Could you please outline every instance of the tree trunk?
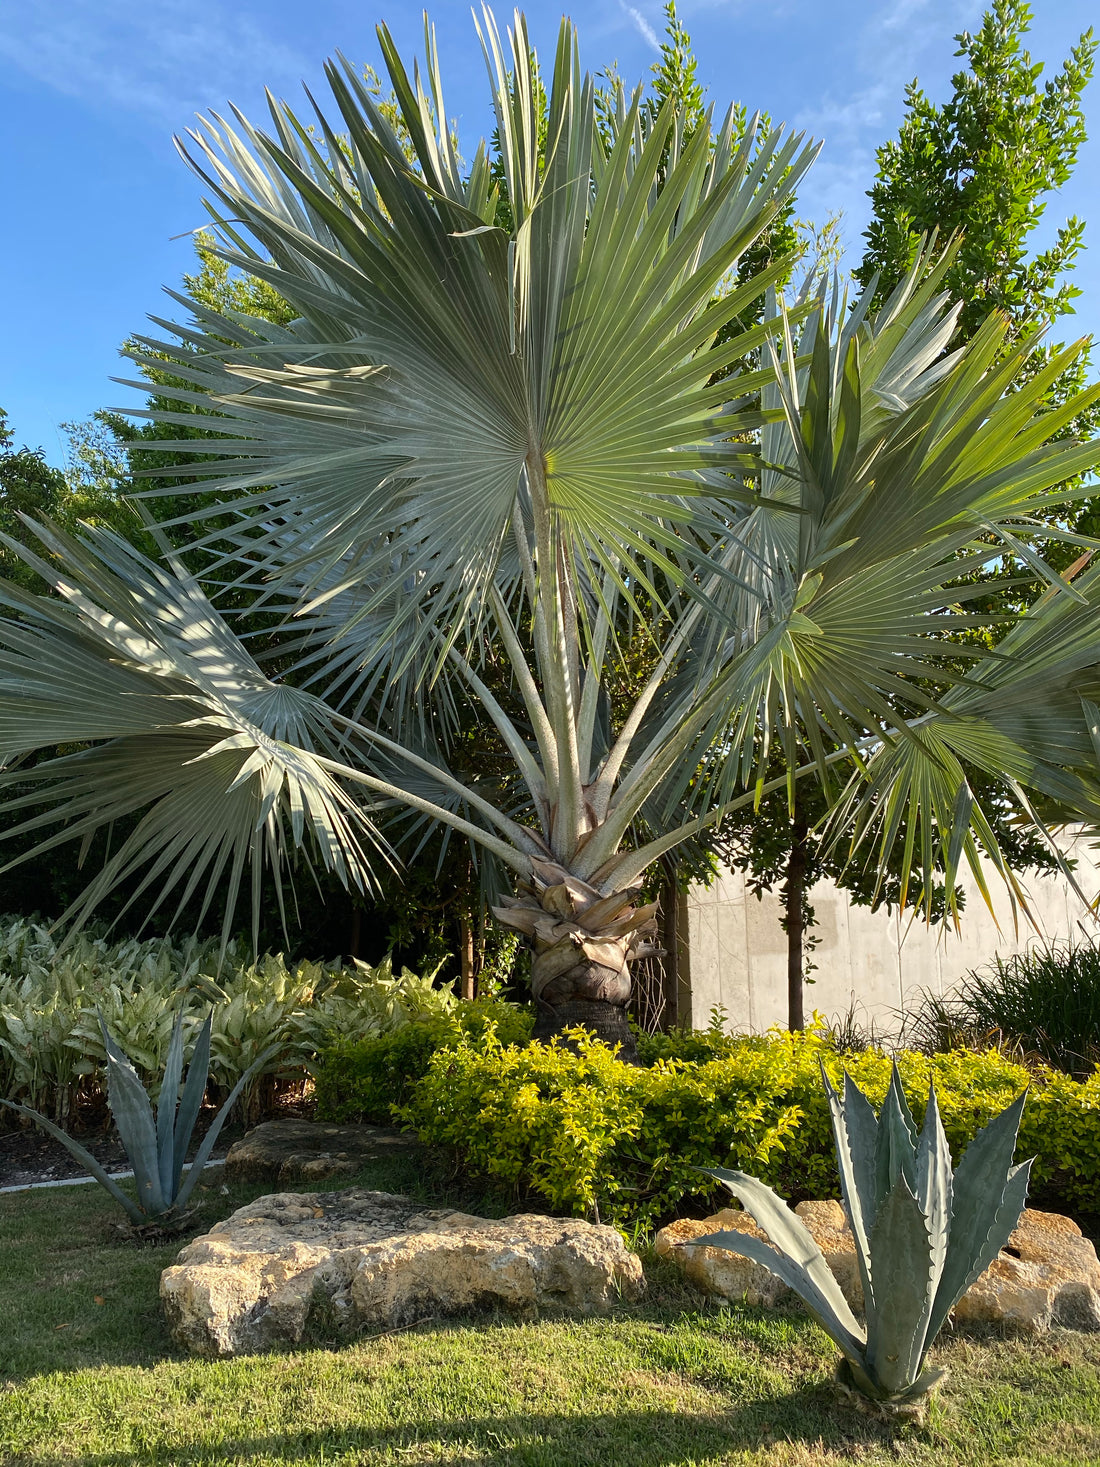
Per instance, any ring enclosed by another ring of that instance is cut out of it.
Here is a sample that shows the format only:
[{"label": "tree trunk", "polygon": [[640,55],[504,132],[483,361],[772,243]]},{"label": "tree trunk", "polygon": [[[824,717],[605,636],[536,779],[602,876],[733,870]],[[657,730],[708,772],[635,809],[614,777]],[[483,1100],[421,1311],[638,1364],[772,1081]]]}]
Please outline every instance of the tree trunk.
[{"label": "tree trunk", "polygon": [[472,1001],[475,997],[474,933],[473,926],[468,913],[463,913],[459,919],[460,933],[461,967],[460,991],[462,1000]]},{"label": "tree trunk", "polygon": [[518,897],[504,897],[492,912],[505,925],[523,933],[533,951],[531,986],[537,1009],[535,1037],[546,1041],[579,1024],[610,1044],[621,1044],[620,1058],[637,1063],[636,1050],[625,1013],[631,990],[629,963],[660,951],[651,940],[656,934],[656,903],[635,908],[636,887],[606,895],[554,862],[535,861],[531,886],[521,885]]},{"label": "tree trunk", "polygon": [[803,969],[804,925],[803,914],[808,856],[807,844],[808,828],[806,817],[796,792],[792,823],[792,841],[783,893],[787,939],[788,1026],[791,1031],[804,1029],[804,994]]},{"label": "tree trunk", "polygon": [[680,888],[675,865],[671,861],[666,863],[664,879],[661,888],[661,942],[665,951],[663,960],[664,1012],[662,1016],[662,1027],[666,1032],[675,1029],[679,1022],[680,978],[681,974],[679,917],[680,909]]},{"label": "tree trunk", "polygon": [[595,1000],[580,998],[567,998],[553,1005],[538,999],[535,1025],[532,1034],[533,1039],[548,1042],[562,1035],[565,1030],[581,1027],[609,1046],[619,1045],[619,1058],[626,1063],[639,1064],[635,1037],[630,1027],[626,1006]]}]

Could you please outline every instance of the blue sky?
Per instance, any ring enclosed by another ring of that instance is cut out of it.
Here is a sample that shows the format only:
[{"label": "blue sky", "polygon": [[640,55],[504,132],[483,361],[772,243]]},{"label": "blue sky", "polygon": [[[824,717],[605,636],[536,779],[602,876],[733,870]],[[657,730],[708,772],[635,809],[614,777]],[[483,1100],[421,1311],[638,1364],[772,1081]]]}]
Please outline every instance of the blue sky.
[{"label": "blue sky", "polygon": [[[323,59],[339,48],[353,61],[378,63],[374,23],[386,19],[406,56],[421,46],[421,8],[404,0],[315,0],[0,0],[0,127],[7,225],[0,240],[5,298],[0,394],[18,441],[41,447],[53,463],[65,461],[63,422],[136,400],[108,379],[120,370],[118,344],[151,313],[167,309],[160,287],[177,283],[194,258],[186,232],[203,223],[199,185],[175,154],[171,135],[189,126],[196,112],[234,102],[253,118],[262,112],[264,86],[295,103],[304,79],[317,94]],[[956,32],[981,21],[982,0],[682,0],[679,11],[694,40],[709,96],[721,106],[735,98],[824,139],[825,150],[800,193],[800,213],[819,220],[840,209],[850,259],[858,259],[877,144],[897,131],[905,83],[915,76],[937,101],[948,94]],[[660,0],[588,0],[575,10],[585,66],[598,70],[615,60],[627,82],[640,78],[652,64],[662,23]],[[485,73],[466,0],[438,0],[430,9],[439,34],[448,99],[467,157],[488,125]],[[1100,329],[1100,80],[1085,98],[1094,133],[1070,185],[1048,206],[1044,238],[1071,212],[1090,220],[1076,320],[1062,335]],[[1041,0],[1028,44],[1053,69],[1092,19],[1090,0]],[[526,15],[540,51],[553,46],[560,6],[532,0]]]}]

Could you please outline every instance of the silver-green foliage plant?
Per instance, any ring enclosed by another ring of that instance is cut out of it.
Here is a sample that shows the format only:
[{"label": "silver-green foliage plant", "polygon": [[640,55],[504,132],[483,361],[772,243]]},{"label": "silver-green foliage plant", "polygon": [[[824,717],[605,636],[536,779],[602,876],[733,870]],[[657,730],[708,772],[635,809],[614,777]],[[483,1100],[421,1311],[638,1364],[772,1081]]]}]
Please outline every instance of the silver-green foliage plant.
[{"label": "silver-green foliage plant", "polygon": [[[363,893],[392,860],[386,837],[395,811],[444,826],[471,846],[500,891],[494,915],[532,949],[530,984],[546,1037],[578,1022],[627,1045],[632,966],[652,953],[656,910],[643,896],[646,873],[776,787],[822,786],[837,840],[851,832],[877,878],[899,871],[902,901],[953,891],[964,862],[983,884],[983,852],[1021,899],[972,775],[990,776],[1011,808],[1100,822],[1100,563],[1060,576],[1067,517],[1100,457],[1100,443],[1065,439],[1100,387],[1052,409],[1047,391],[1081,357],[1083,342],[1034,369],[1034,341],[1013,341],[998,315],[955,352],[957,314],[943,283],[961,246],[924,251],[880,308],[873,285],[853,307],[831,292],[780,299],[790,257],[744,277],[740,267],[791,201],[816,148],[730,108],[690,126],[672,98],[654,113],[641,90],[603,102],[565,21],[552,63],[538,64],[522,14],[506,35],[487,11],[480,18],[497,143],[458,152],[431,26],[423,63],[407,66],[385,26],[378,32],[397,118],[344,62],[326,67],[332,105],[305,118],[273,100],[268,126],[205,119],[185,148],[210,207],[214,257],[263,281],[293,314],[285,325],[185,299],[188,320],[134,340],[134,360],[174,401],[153,417],[191,429],[198,409],[219,436],[157,440],[175,478],[199,480],[208,507],[188,516],[225,571],[204,579],[164,539],[153,561],[105,527],[33,526],[36,546],[2,541],[52,592],[0,582],[0,801],[28,833],[55,823],[74,841],[139,816],[67,915],[78,926],[121,883],[152,910],[224,898],[228,931],[237,897],[252,888],[255,935],[264,873],[280,884],[309,862]],[[1007,611],[989,580],[976,600],[964,583],[996,556],[1050,590],[1026,612]],[[220,593],[225,576],[262,593],[281,621],[260,644]],[[467,767],[462,711],[472,708],[503,748],[500,777]]]},{"label": "silver-green foliage plant", "polygon": [[271,1055],[252,1076],[238,1098],[247,1115],[255,1109],[257,1088],[265,1074],[309,1070],[316,1054],[336,1036],[353,1041],[385,1033],[423,1013],[445,1013],[458,1002],[449,988],[433,987],[434,974],[395,973],[388,958],[377,964],[287,963],[281,955],[266,955],[255,961],[234,941],[220,957],[217,943],[155,939],[114,943],[80,934],[61,944],[47,927],[20,919],[0,920],[0,1095],[44,1112],[61,1124],[71,1112],[78,1089],[93,1095],[105,1079],[107,1062],[100,1016],[154,1096],[166,1066],[176,1012],[184,1012],[185,1039],[200,1027],[205,1010],[212,1009],[210,1079],[225,1094],[263,1050]]},{"label": "silver-green foliage plant", "polygon": [[856,1319],[807,1226],[772,1189],[746,1173],[721,1169],[710,1171],[748,1210],[771,1242],[727,1230],[693,1240],[693,1245],[724,1248],[762,1263],[793,1290],[842,1351],[840,1382],[889,1408],[916,1404],[942,1379],[943,1371],[925,1367],[927,1354],[953,1307],[1006,1243],[1023,1210],[1031,1162],[1012,1165],[1026,1091],[975,1136],[954,1172],[933,1086],[919,1136],[895,1067],[880,1115],[846,1074],[843,1099],[826,1079],[844,1203],[854,1238],[865,1309],[865,1329]]},{"label": "silver-green foliage plant", "polygon": [[118,1185],[86,1148],[45,1117],[26,1106],[0,1098],[0,1103],[38,1124],[70,1151],[122,1206],[135,1224],[171,1219],[182,1213],[208,1160],[225,1121],[248,1079],[271,1057],[274,1049],[262,1052],[244,1072],[215,1117],[199,1147],[186,1180],[183,1175],[184,1164],[209,1078],[212,1013],[201,1028],[184,1081],[183,1072],[183,1040],[184,1014],[180,1012],[174,1022],[158,1101],[155,1109],[133,1065],[100,1019],[101,1034],[107,1062],[110,1108],[134,1175],[137,1192],[136,1202]]}]

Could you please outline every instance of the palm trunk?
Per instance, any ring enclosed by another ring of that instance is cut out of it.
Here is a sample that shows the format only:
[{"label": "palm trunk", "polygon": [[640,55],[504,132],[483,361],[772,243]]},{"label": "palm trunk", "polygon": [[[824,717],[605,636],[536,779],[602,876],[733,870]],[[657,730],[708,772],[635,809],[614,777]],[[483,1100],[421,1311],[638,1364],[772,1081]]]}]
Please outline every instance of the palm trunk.
[{"label": "palm trunk", "polygon": [[521,886],[518,897],[504,897],[493,913],[505,925],[523,933],[533,952],[531,986],[538,1013],[533,1037],[549,1041],[570,1027],[581,1025],[609,1044],[621,1044],[620,1058],[637,1063],[636,1047],[626,1018],[631,990],[630,963],[659,951],[651,940],[656,934],[656,903],[636,908],[637,887],[605,895],[554,862],[535,861],[531,886]]},{"label": "palm trunk", "polygon": [[791,1031],[804,1029],[804,983],[803,979],[804,909],[808,852],[807,848],[808,826],[805,814],[796,794],[792,822],[792,841],[783,893],[787,939],[788,1026]]}]

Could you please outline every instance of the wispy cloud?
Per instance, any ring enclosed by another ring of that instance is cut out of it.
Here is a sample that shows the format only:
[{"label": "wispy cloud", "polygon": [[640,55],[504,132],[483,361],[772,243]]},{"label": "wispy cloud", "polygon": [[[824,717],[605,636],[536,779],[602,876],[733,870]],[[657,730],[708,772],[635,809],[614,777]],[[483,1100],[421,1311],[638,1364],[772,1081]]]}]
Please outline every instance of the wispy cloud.
[{"label": "wispy cloud", "polygon": [[640,10],[633,6],[627,5],[624,0],[620,0],[621,7],[646,42],[655,50],[660,50],[660,42],[658,36],[653,27]]},{"label": "wispy cloud", "polygon": [[187,0],[67,0],[64,5],[27,5],[24,0],[0,0],[0,58],[36,81],[66,95],[139,114],[173,126],[185,126],[191,113],[207,107],[223,107],[228,97],[239,97],[262,82],[285,88],[299,81],[307,60],[273,38],[253,18],[216,0],[206,0],[200,8]]},{"label": "wispy cloud", "polygon": [[940,73],[953,47],[950,36],[974,21],[980,12],[981,0],[895,0],[881,10],[868,12],[866,24],[850,39],[850,62],[843,75],[843,91],[835,83],[794,119],[796,125],[825,140],[825,149],[800,192],[800,204],[818,220],[840,210],[845,216],[844,237],[848,247],[856,247],[868,213],[866,191],[875,176],[875,149],[892,133],[900,118],[904,86],[930,64]]}]

